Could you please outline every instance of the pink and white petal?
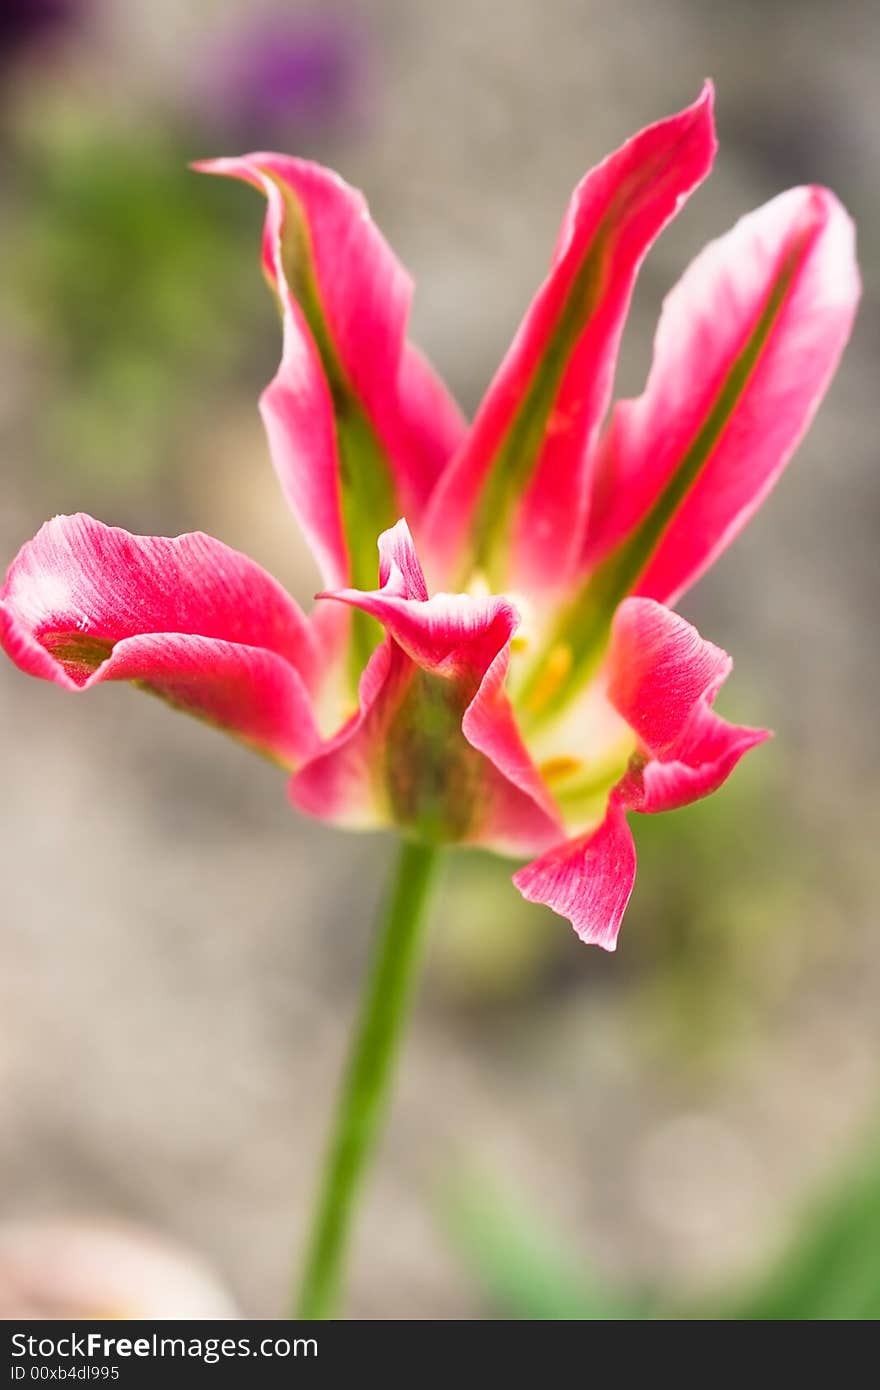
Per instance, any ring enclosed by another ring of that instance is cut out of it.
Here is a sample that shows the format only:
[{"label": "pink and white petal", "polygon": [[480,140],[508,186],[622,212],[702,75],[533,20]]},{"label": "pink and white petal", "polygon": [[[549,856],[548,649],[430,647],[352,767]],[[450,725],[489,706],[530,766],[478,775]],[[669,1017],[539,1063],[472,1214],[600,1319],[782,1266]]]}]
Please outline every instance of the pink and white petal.
[{"label": "pink and white petal", "polygon": [[244,742],[290,771],[312,755],[319,742],[311,700],[298,671],[274,652],[212,638],[173,633],[137,636],[118,642],[105,662],[94,671],[81,688],[87,689],[104,681],[130,681],[166,700],[177,709],[201,718]]},{"label": "pink and white petal", "polygon": [[517,611],[508,600],[498,597],[476,598],[467,594],[439,594],[428,598],[424,577],[405,520],[380,536],[380,577],[383,587],[370,593],[348,588],[320,595],[344,603],[378,619],[397,643],[419,667],[448,677],[475,675],[481,679],[497,655],[509,641],[520,621]]},{"label": "pink and white petal", "polygon": [[651,599],[629,598],[622,603],[615,614],[606,662],[608,699],[653,756],[663,756],[676,747],[701,700],[712,699],[732,669],[732,660],[726,652],[702,638],[696,628],[676,613]]},{"label": "pink and white petal", "polygon": [[114,643],[142,633],[178,632],[211,637],[271,650],[294,666],[308,683],[319,676],[318,655],[309,622],[283,587],[251,559],[204,533],[191,533],[172,538],[141,536],[99,522],[84,514],[52,518],[21,550],[10,567],[1,594],[8,613],[38,641],[48,634],[67,634]]},{"label": "pink and white petal", "polygon": [[699,100],[687,110],[645,129],[584,177],[572,196],[553,255],[549,276],[538,292],[482,404],[464,446],[442,478],[432,502],[425,530],[429,568],[446,582],[460,579],[470,565],[487,571],[496,587],[554,588],[577,560],[588,500],[592,445],[608,405],[622,328],[639,267],[651,244],[710,168],[715,149],[711,84],[707,84]]},{"label": "pink and white petal", "polygon": [[401,518],[393,527],[378,537],[380,587],[387,595],[424,602],[428,600],[429,594],[423,570],[406,520]]},{"label": "pink and white petal", "polygon": [[[274,424],[269,437],[284,487],[302,519],[301,498],[308,495],[311,465],[309,418],[320,424],[315,449],[322,490],[319,507],[303,520],[311,539],[324,526],[318,546],[326,584],[346,582],[353,572],[339,573],[339,535],[344,534],[346,510],[339,507],[340,476],[338,459],[332,462],[336,488],[325,486],[329,475],[326,422],[311,375],[314,361],[295,340],[306,339],[334,398],[345,398],[345,409],[336,412],[336,448],[348,455],[346,473],[359,466],[384,474],[383,487],[364,491],[372,515],[364,519],[371,540],[404,509],[418,519],[440,473],[464,435],[464,423],[457,406],[427,362],[405,339],[413,284],[372,221],[364,197],[332,172],[310,162],[260,151],[240,158],[207,161],[195,166],[206,172],[238,177],[262,190],[268,202],[263,241],[263,266],[279,297],[284,317],[285,352],[281,368],[269,391],[263,411]],[[345,536],[349,552],[360,550],[360,537]],[[352,417],[360,412],[366,429]]]},{"label": "pink and white petal", "polygon": [[744,753],[769,737],[768,731],[730,724],[711,709],[712,703],[733,665],[729,655],[701,637],[691,624],[652,599],[634,598],[623,601],[615,617],[608,657],[608,693],[610,701],[638,736],[642,751],[634,757],[617,793],[629,810],[656,812],[681,806],[712,793],[725,780]]},{"label": "pink and white petal", "polygon": [[332,739],[324,743],[291,779],[288,790],[293,804],[305,814],[352,829],[363,829],[392,824],[392,814],[382,776],[382,756],[389,723],[400,701],[410,673],[410,663],[400,649],[387,639],[374,651],[360,680],[358,709]]},{"label": "pink and white petal", "polygon": [[330,586],[342,585],[349,580],[350,565],[348,545],[343,525],[337,444],[332,400],[316,349],[295,303],[291,303],[284,317],[282,358],[278,373],[260,396],[260,411],[269,444],[272,461],[284,495],[313,554],[323,582]]},{"label": "pink and white petal", "polygon": [[0,599],[0,641],[20,669],[70,690],[84,690],[105,680],[134,680],[179,706],[228,730],[286,765],[294,765],[311,751],[317,739],[310,694],[321,673],[312,629],[289,595],[255,563],[211,538],[197,533],[173,538],[135,536],[81,515],[50,520],[11,565]]},{"label": "pink and white petal", "polygon": [[[312,162],[271,153],[257,153],[236,161],[214,161],[214,172],[240,172],[223,164],[246,165],[262,182],[278,181],[293,194],[302,209],[307,226],[318,292],[330,335],[346,375],[400,473],[404,508],[423,504],[452,450],[463,439],[464,423],[456,405],[425,359],[405,341],[413,289],[412,281],[373,222],[365,198],[333,172]],[[278,256],[279,239],[275,235],[267,246],[267,266],[278,281],[285,274]]]},{"label": "pink and white petal", "polygon": [[[491,663],[463,717],[462,731],[469,743],[489,760],[505,783],[519,792],[524,800],[508,798],[499,805],[498,812],[509,820],[513,815],[522,823],[518,827],[517,842],[528,846],[532,853],[556,840],[563,829],[560,813],[521,736],[513,709],[505,689],[510,657],[509,644],[505,644]],[[496,844],[500,838],[511,844],[509,833],[486,824],[480,842]]]},{"label": "pink and white petal", "polygon": [[636,862],[635,848],[623,809],[613,798],[604,820],[596,830],[555,847],[518,871],[513,877],[514,884],[528,901],[545,905],[569,921],[582,941],[614,952],[622,919],[634,885]]},{"label": "pink and white petal", "polygon": [[656,337],[653,366],[643,396],[618,404],[601,447],[584,564],[590,570],[624,543],[638,548],[635,591],[672,604],[728,546],[764,500],[808,427],[832,377],[851,328],[860,291],[852,222],[834,195],[819,187],[791,189],[740,221],[728,234],[705,248],[667,298]]},{"label": "pink and white petal", "polygon": [[673,759],[633,760],[627,773],[618,786],[617,795],[628,810],[651,814],[680,808],[711,794],[722,785],[745,753],[771,737],[770,731],[729,724],[705,704],[699,704],[691,719],[686,737]]},{"label": "pink and white petal", "polygon": [[341,590],[324,596],[347,604],[377,618],[419,667],[449,677],[482,676],[497,654],[510,639],[518,624],[518,615],[513,605],[503,598],[476,598],[463,594],[439,594],[424,601],[401,598],[378,591],[369,595],[355,590]]},{"label": "pink and white petal", "polygon": [[284,495],[311,548],[324,584],[336,586],[350,580],[350,563],[343,519],[338,453],[333,404],[320,353],[302,308],[293,294],[288,292],[281,267],[281,250],[286,214],[283,190],[259,163],[259,157],[209,159],[193,164],[197,171],[239,178],[263,193],[267,201],[262,244],[263,270],[278,295],[282,313],[283,347],[279,370],[260,398],[260,409],[269,442],[272,461]]}]

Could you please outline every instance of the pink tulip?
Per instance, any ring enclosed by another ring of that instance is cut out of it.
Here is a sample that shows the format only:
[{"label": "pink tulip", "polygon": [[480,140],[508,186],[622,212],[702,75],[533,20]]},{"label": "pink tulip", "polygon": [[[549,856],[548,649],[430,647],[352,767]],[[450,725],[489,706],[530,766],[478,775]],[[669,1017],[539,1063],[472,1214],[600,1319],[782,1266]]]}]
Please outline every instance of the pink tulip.
[{"label": "pink tulip", "polygon": [[321,167],[270,153],[215,161],[202,168],[245,179],[268,199],[262,262],[283,314],[283,361],[260,403],[281,487],[315,554],[326,590],[309,618],[258,565],[208,537],[138,538],[78,515],[49,521],[12,564],[0,602],[2,644],[21,669],[75,691],[105,680],[131,680],[228,731],[289,769],[291,800],[309,814],[352,827],[391,825],[416,839],[487,846],[529,862],[513,878],[521,893],[569,918],[581,939],[613,949],[634,878],[635,854],[626,816],[678,807],[714,791],[765,731],[730,725],[712,707],[732,661],[668,608],[726,547],[767,495],[809,424],[849,335],[859,291],[851,221],[832,193],[817,187],[793,189],[747,217],[700,255],[665,302],[645,393],[608,411],[620,336],[640,264],[655,238],[709,171],[715,150],[711,87],[691,107],[641,132],[581,181],[566,212],[549,271],[469,429],[439,380],[406,338],[411,282],[370,220],[362,197]]}]

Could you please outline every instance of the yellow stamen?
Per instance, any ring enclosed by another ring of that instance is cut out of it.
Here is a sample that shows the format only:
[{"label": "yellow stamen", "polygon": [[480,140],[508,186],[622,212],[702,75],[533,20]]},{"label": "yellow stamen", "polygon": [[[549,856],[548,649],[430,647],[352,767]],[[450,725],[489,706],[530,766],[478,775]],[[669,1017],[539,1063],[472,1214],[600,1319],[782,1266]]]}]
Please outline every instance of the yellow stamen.
[{"label": "yellow stamen", "polygon": [[537,713],[553,696],[570,671],[572,664],[572,652],[569,644],[561,643],[553,647],[525,700],[526,708],[532,713]]},{"label": "yellow stamen", "polygon": [[569,777],[580,771],[583,766],[582,761],[572,756],[561,755],[550,758],[539,765],[539,771],[546,782],[558,781]]}]

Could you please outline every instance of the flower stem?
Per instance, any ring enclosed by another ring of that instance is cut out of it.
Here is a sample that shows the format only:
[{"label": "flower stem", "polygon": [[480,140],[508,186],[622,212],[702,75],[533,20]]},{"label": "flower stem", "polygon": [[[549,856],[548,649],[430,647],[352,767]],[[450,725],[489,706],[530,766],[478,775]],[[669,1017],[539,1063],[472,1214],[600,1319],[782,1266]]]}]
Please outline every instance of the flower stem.
[{"label": "flower stem", "polygon": [[419,959],[425,910],[438,853],[434,847],[405,841],[402,845],[397,870],[377,940],[340,1093],[307,1248],[303,1276],[295,1306],[295,1316],[305,1319],[331,1319],[338,1299],[355,1206],[388,1099],[394,1059],[400,1041]]}]

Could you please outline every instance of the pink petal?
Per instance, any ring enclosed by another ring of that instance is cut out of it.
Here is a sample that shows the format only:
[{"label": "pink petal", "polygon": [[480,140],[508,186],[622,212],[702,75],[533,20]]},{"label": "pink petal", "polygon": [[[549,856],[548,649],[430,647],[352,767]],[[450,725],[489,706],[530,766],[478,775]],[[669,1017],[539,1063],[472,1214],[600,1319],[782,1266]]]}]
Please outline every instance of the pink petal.
[{"label": "pink petal", "polygon": [[609,700],[627,721],[653,757],[667,754],[679,741],[698,703],[705,698],[713,698],[733,667],[729,654],[702,638],[696,629],[682,617],[650,599],[628,599],[621,604],[615,615],[607,661],[609,675],[607,690]]},{"label": "pink petal", "polygon": [[[561,228],[548,276],[532,304],[482,404],[466,443],[445,475],[432,502],[427,533],[432,568],[447,580],[469,565],[488,571],[495,586],[550,587],[566,575],[578,553],[587,500],[590,447],[608,404],[621,332],[638,269],[650,245],[710,168],[714,151],[711,84],[707,84],[697,103],[679,114],[645,129],[587,175],[575,191]],[[513,545],[509,563],[497,564],[497,552]]]},{"label": "pink petal", "polygon": [[672,809],[711,793],[724,781],[744,753],[769,737],[767,731],[730,724],[710,708],[733,663],[726,652],[701,638],[695,628],[678,615],[650,599],[632,598],[620,605],[614,621],[608,657],[608,699],[638,735],[643,752],[635,758],[617,793],[629,809],[650,812]]},{"label": "pink petal", "polygon": [[323,582],[333,586],[347,582],[350,569],[349,547],[343,524],[337,444],[331,397],[316,349],[296,304],[290,300],[283,321],[283,344],[280,370],[260,398],[260,410],[273,462],[285,496],[314,555]]},{"label": "pink petal", "polygon": [[400,700],[407,673],[404,654],[387,639],[373,651],[359,682],[358,709],[349,719],[292,778],[289,784],[289,794],[295,806],[308,815],[352,829],[361,829],[391,824],[393,820],[382,779],[381,755],[393,712]]},{"label": "pink petal", "polygon": [[0,599],[0,641],[20,669],[76,692],[106,680],[133,680],[181,708],[218,725],[288,766],[297,765],[317,741],[309,691],[318,677],[319,656],[309,624],[284,590],[253,562],[214,539],[198,533],[172,539],[134,536],[81,515],[50,520],[19,554],[10,569]]},{"label": "pink petal", "polygon": [[745,753],[771,736],[768,731],[730,724],[702,703],[693,713],[686,736],[673,758],[644,761],[634,759],[628,772],[618,787],[617,794],[628,809],[644,813],[656,813],[680,808],[711,794],[722,785]]},{"label": "pink petal", "polygon": [[426,581],[406,520],[402,519],[378,538],[379,562],[379,583],[385,595],[425,602],[429,597]]},{"label": "pink petal", "polygon": [[422,668],[453,677],[477,673],[481,679],[499,652],[507,645],[520,620],[516,610],[507,599],[499,597],[475,598],[466,594],[440,594],[428,599],[424,576],[406,522],[402,521],[379,538],[381,590],[372,592],[344,589],[321,595],[347,604],[378,619],[411,659]]},{"label": "pink petal", "polygon": [[[514,712],[505,690],[505,684],[510,658],[509,641],[491,662],[463,718],[462,731],[469,743],[484,754],[508,783],[522,792],[529,804],[540,812],[540,818],[531,817],[526,841],[533,847],[541,841],[550,842],[562,825],[560,814],[522,739]],[[500,823],[484,829],[486,842],[511,844],[516,840],[502,830]],[[497,808],[500,816],[506,812],[508,801],[502,800]]]},{"label": "pink petal", "polygon": [[373,655],[360,684],[359,710],[346,727],[292,780],[291,791],[295,803],[309,813],[351,824],[394,823],[418,833],[493,846],[508,852],[535,852],[559,834],[559,818],[521,742],[503,687],[510,638],[518,622],[516,611],[505,599],[440,594],[430,599],[406,523],[401,522],[379,539],[381,589],[370,594],[350,589],[327,595],[380,619],[389,637]]},{"label": "pink petal", "polygon": [[615,950],[620,926],[634,884],[636,864],[635,849],[622,807],[612,798],[605,820],[595,831],[557,846],[520,870],[513,877],[513,882],[527,901],[546,905],[570,921],[580,939],[609,951]]},{"label": "pink petal", "polygon": [[[405,510],[418,519],[440,472],[464,435],[460,412],[432,370],[405,338],[412,290],[411,281],[372,222],[363,197],[331,172],[307,161],[258,152],[241,158],[207,161],[196,168],[240,178],[263,190],[268,202],[264,236],[264,266],[280,297],[284,319],[284,348],[280,371],[263,396],[262,408],[275,464],[288,498],[316,554],[327,585],[364,581],[358,563],[371,563],[376,535]],[[346,467],[340,476],[340,450]]]},{"label": "pink petal", "polygon": [[656,339],[653,365],[644,395],[617,405],[601,448],[585,562],[592,567],[627,539],[633,548],[635,591],[671,603],[694,582],[736,536],[767,495],[806,430],[824,394],[850,332],[859,292],[852,223],[835,197],[823,188],[794,188],[739,222],[729,234],[705,248],[666,300]]},{"label": "pink petal", "polygon": [[727,653],[701,638],[695,627],[650,598],[625,599],[615,615],[607,659],[607,693],[609,701],[639,737],[640,749],[610,797],[606,816],[598,829],[554,848],[515,874],[513,881],[528,900],[543,903],[570,920],[581,939],[613,950],[635,878],[635,850],[626,822],[626,811],[652,813],[681,807],[719,788],[744,753],[769,736],[766,731],[728,724],[710,706],[733,665]]}]

